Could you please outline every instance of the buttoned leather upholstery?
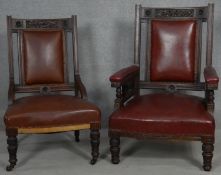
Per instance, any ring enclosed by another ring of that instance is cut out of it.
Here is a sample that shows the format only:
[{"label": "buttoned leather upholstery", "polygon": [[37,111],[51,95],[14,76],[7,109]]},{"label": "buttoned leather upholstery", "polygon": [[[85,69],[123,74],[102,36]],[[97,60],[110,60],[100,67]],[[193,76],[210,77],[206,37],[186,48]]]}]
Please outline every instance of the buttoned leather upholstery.
[{"label": "buttoned leather upholstery", "polygon": [[186,136],[199,135],[213,135],[215,128],[214,118],[206,109],[203,99],[199,97],[186,95],[182,94],[169,94],[166,93],[162,94],[158,93],[156,94],[150,94],[137,97],[129,101],[129,103],[124,107],[117,110],[111,115],[109,123],[109,127],[113,130],[120,131],[135,133],[147,134],[160,135],[182,135]]},{"label": "buttoned leather upholstery", "polygon": [[196,39],[196,21],[192,20],[177,21],[159,20],[153,20],[151,24],[151,50],[150,73],[150,77],[152,81],[163,81],[186,82],[193,82],[194,80],[195,61]]},{"label": "buttoned leather upholstery", "polygon": [[73,96],[63,95],[45,95],[43,96],[31,96],[25,97],[18,99],[11,105],[8,108],[5,115],[5,123],[7,127],[17,128],[22,127],[53,127],[62,126],[75,125],[89,123],[100,123],[100,110],[96,106],[89,102]]},{"label": "buttoned leather upholstery", "polygon": [[38,84],[53,84],[64,83],[64,49],[63,34],[62,30],[48,30],[50,31],[44,30],[24,30],[22,33],[22,55],[24,71],[24,75],[25,83],[29,85]]}]

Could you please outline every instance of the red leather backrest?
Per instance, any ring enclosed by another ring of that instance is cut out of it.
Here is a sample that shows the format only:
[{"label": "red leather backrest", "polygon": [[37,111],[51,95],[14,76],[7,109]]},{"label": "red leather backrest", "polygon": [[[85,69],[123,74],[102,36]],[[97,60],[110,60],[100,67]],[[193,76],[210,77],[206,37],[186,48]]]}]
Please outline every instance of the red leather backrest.
[{"label": "red leather backrest", "polygon": [[25,84],[31,85],[36,84],[53,84],[64,83],[64,62],[63,31],[61,30],[52,31],[32,30],[26,30],[22,32],[21,54],[22,53],[23,70]]},{"label": "red leather backrest", "polygon": [[151,24],[151,49],[150,72],[150,81],[158,81],[189,82],[193,82],[195,77],[194,76],[195,67],[196,37],[196,20],[171,21],[167,20],[168,21],[162,20],[153,20]]}]

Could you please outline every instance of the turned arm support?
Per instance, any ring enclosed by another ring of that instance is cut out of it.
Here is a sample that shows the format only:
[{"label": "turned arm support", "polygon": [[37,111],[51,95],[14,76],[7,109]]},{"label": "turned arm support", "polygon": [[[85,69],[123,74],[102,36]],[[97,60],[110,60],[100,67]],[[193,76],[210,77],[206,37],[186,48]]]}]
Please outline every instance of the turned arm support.
[{"label": "turned arm support", "polygon": [[206,85],[206,89],[209,89],[214,90],[218,88],[219,78],[217,74],[215,69],[213,69],[215,68],[211,66],[207,66],[204,70],[204,76]]},{"label": "turned arm support", "polygon": [[205,94],[206,100],[207,111],[211,113],[211,115],[214,111],[214,90],[216,90],[218,88],[219,78],[217,74],[215,69],[211,66],[207,66],[204,70],[204,75],[206,86],[206,90]]},{"label": "turned arm support", "polygon": [[124,68],[110,76],[111,85],[112,87],[116,87],[116,93],[115,108],[118,108],[124,105],[122,104],[129,99],[131,97],[138,94],[139,92],[139,71],[139,66],[135,65],[134,65]]},{"label": "turned arm support", "polygon": [[80,97],[83,99],[87,99],[87,92],[85,87],[81,80],[79,73],[78,75],[75,75],[75,84],[76,92],[76,96],[78,96],[78,92],[80,92]]}]

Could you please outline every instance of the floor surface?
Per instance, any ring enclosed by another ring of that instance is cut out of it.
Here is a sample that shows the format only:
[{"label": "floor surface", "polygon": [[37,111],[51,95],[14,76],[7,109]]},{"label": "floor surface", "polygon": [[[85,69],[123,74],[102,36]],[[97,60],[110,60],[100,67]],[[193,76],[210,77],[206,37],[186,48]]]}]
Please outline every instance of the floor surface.
[{"label": "floor surface", "polygon": [[12,172],[5,172],[5,166],[7,165],[8,157],[5,133],[1,130],[0,135],[1,142],[0,145],[0,175],[81,175],[162,175],[221,175],[221,130],[217,130],[214,156],[213,161],[213,168],[211,172],[204,172],[202,169],[201,142],[173,141],[148,140],[142,141],[126,138],[121,139],[121,162],[117,165],[110,164],[109,141],[107,135],[107,130],[102,130],[101,137],[100,154],[100,158],[97,163],[93,166],[89,164],[91,149],[90,151],[89,132],[87,131],[82,131],[79,144],[74,141],[74,133],[70,132],[65,133],[41,135],[21,135],[18,137],[19,145],[17,156],[18,160],[16,167]]}]

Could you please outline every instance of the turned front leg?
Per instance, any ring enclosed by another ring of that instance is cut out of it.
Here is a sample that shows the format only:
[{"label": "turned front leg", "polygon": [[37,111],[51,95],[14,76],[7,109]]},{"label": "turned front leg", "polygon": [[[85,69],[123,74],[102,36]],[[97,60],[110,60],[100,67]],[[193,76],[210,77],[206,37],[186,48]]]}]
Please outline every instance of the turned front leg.
[{"label": "turned front leg", "polygon": [[119,157],[120,149],[120,137],[116,136],[111,136],[110,139],[110,148],[111,156],[111,160],[113,164],[118,164],[120,161]]},{"label": "turned front leg", "polygon": [[8,136],[7,141],[8,147],[7,147],[9,155],[9,163],[10,163],[6,168],[7,171],[11,171],[13,169],[16,164],[17,160],[17,155],[16,157],[18,144],[17,141],[17,133],[14,133],[16,132],[10,130],[6,130],[7,138]]},{"label": "turned front leg", "polygon": [[99,151],[100,137],[99,129],[91,129],[90,135],[91,141],[92,153],[91,151],[92,159],[90,163],[92,164],[92,165],[96,163],[97,160],[99,155]]},{"label": "turned front leg", "polygon": [[202,142],[203,142],[202,148],[203,154],[202,152],[203,158],[203,167],[205,171],[210,171],[212,167],[212,160],[213,156],[214,144],[213,146],[214,142],[214,138],[203,138]]}]

